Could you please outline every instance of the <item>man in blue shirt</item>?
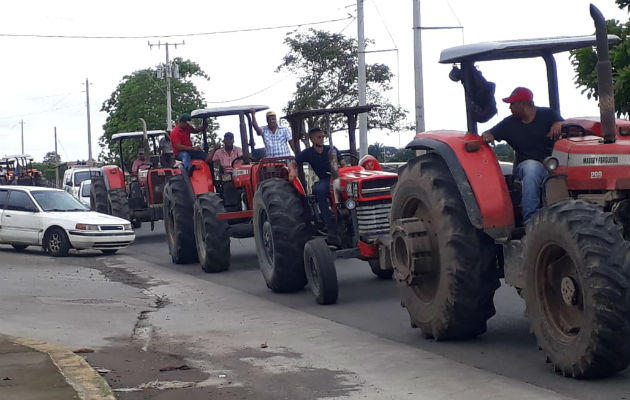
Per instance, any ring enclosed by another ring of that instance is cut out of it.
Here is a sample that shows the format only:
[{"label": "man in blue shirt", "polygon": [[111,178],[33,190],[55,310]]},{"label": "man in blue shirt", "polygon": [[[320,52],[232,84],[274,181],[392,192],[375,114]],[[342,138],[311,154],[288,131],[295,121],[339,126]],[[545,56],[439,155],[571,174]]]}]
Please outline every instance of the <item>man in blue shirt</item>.
[{"label": "man in blue shirt", "polygon": [[488,131],[482,134],[483,141],[490,143],[496,140],[505,140],[516,151],[516,158],[514,174],[521,179],[522,189],[522,204],[523,224],[525,225],[535,213],[539,207],[542,181],[547,172],[542,163],[544,159],[552,154],[554,141],[560,137],[563,119],[558,112],[550,108],[534,106],[533,94],[529,89],[522,87],[517,87],[509,97],[503,99],[503,101],[510,104],[511,115],[500,122]]},{"label": "man in blue shirt", "polygon": [[[330,185],[331,172],[330,151],[331,147],[324,144],[324,132],[319,128],[312,128],[309,132],[309,137],[312,143],[312,146],[300,152],[291,163],[289,167],[289,180],[291,181],[297,177],[297,163],[301,163],[308,162],[312,169],[320,180],[313,185],[313,192],[317,200],[322,217],[330,233],[334,224],[334,218],[329,207]],[[343,163],[337,149],[333,147],[337,153],[337,160],[343,167]]]}]

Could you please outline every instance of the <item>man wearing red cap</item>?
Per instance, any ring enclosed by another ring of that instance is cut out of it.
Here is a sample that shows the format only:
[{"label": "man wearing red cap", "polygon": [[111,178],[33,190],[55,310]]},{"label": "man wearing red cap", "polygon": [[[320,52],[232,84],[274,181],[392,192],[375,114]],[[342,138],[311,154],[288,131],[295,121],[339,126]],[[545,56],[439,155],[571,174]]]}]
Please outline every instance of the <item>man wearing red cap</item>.
[{"label": "man wearing red cap", "polygon": [[534,106],[533,94],[529,89],[522,87],[516,87],[509,97],[503,99],[504,102],[509,103],[512,115],[506,118],[489,130],[483,133],[482,137],[487,144],[496,140],[500,141],[504,140],[515,150],[516,155],[514,175],[521,179],[522,189],[522,202],[523,224],[527,223],[539,207],[542,181],[547,173],[542,163],[544,159],[552,154],[554,142],[560,135],[563,119],[557,111],[550,108]]}]

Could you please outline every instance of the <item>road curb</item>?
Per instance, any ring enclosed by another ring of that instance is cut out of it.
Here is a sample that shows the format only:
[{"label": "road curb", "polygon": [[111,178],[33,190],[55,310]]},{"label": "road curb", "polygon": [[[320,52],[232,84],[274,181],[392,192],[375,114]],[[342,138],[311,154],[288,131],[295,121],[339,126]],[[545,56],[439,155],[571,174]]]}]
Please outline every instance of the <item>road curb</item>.
[{"label": "road curb", "polygon": [[53,363],[57,368],[68,384],[74,389],[81,400],[115,400],[113,393],[106,380],[95,371],[87,362],[84,358],[62,347],[31,339],[8,336],[8,340],[16,344],[28,347],[39,352],[48,354]]}]

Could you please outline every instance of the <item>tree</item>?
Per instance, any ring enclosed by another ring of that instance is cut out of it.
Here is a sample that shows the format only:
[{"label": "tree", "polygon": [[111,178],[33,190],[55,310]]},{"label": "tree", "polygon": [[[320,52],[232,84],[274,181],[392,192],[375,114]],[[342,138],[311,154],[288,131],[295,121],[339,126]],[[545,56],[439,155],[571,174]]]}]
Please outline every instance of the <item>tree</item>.
[{"label": "tree", "polygon": [[[284,42],[290,49],[288,54],[284,56],[282,63],[277,67],[277,71],[288,71],[298,76],[294,98],[288,102],[285,112],[289,113],[301,110],[352,106],[358,104],[358,47],[355,39],[348,38],[344,35],[311,29],[306,33],[293,32],[287,35]],[[393,75],[386,64],[367,64],[366,69],[366,80],[367,84],[366,97],[368,104],[377,104],[378,108],[370,112],[368,119],[371,128],[375,128],[399,130],[407,112],[400,107],[389,103],[381,94],[392,88],[390,82]],[[342,115],[331,115],[331,132],[344,129],[345,119]],[[312,117],[307,122],[307,130],[315,126],[327,127],[325,121],[320,117]]]},{"label": "tree", "polygon": [[493,149],[499,161],[513,162],[515,158],[515,154],[514,151],[511,146],[510,146],[506,144],[497,144],[493,146]]},{"label": "tree", "polygon": [[[613,19],[607,21],[607,29],[609,34],[613,34],[618,36],[622,39],[620,43],[610,46],[610,60],[612,64],[614,81],[613,86],[615,101],[615,110],[618,117],[630,115],[630,21],[623,23]],[[588,98],[593,98],[598,99],[599,95],[597,85],[597,56],[594,50],[590,47],[571,51],[571,61],[576,73],[575,82],[578,87],[583,87],[583,93],[586,93]],[[630,0],[615,0],[620,9],[627,8],[630,12]]]},{"label": "tree", "polygon": [[[116,89],[103,104],[101,110],[109,114],[103,127],[104,133],[98,141],[102,151],[99,157],[102,161],[110,163],[118,163],[119,159],[117,144],[110,141],[114,133],[140,131],[142,127],[139,117],[146,121],[148,130],[165,129],[166,111],[166,81],[156,79],[156,70],[149,68],[124,76]],[[180,79],[171,79],[172,113],[174,117],[186,113],[190,113],[193,109],[205,108],[205,104],[199,91],[191,80],[192,76],[210,80],[209,76],[193,61],[177,58],[173,61],[179,65]],[[125,141],[123,145],[124,159],[130,164],[136,157],[137,151],[140,145],[139,141]],[[209,135],[214,141],[214,136],[211,131]]]}]

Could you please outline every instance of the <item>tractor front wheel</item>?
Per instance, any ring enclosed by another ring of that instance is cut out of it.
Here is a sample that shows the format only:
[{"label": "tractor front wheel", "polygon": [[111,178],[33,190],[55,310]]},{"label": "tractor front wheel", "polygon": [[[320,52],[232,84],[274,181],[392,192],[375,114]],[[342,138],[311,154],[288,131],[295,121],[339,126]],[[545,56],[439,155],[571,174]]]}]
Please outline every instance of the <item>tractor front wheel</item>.
[{"label": "tractor front wheel", "polygon": [[167,182],[164,189],[164,201],[163,205],[164,213],[164,224],[170,253],[173,263],[178,264],[192,263],[197,261],[197,252],[195,244],[193,217],[193,201],[190,197],[183,175],[174,175]]},{"label": "tractor front wheel", "polygon": [[336,303],[338,296],[338,283],[333,254],[324,239],[312,239],[305,244],[304,251],[304,263],[306,276],[307,276],[310,288],[317,302],[322,305],[331,304]]},{"label": "tractor front wheel", "polygon": [[194,227],[197,253],[199,257],[199,261],[203,270],[208,273],[221,272],[227,270],[230,265],[230,238],[228,232],[228,225],[226,221],[218,219],[217,214],[225,212],[222,199],[215,193],[205,193],[197,197],[194,206]]},{"label": "tractor front wheel", "polygon": [[493,300],[494,292],[500,286],[496,266],[496,258],[493,240],[471,224],[456,183],[444,161],[436,154],[430,153],[416,158],[400,169],[398,181],[394,187],[391,211],[392,260],[401,295],[401,304],[408,310],[412,326],[420,327],[425,337],[440,340],[472,338],[485,332],[488,319],[495,314]]},{"label": "tractor front wheel", "polygon": [[123,219],[130,220],[131,218],[128,203],[128,198],[125,189],[120,188],[108,191],[109,202],[109,206],[110,214]]},{"label": "tractor front wheel", "polygon": [[576,378],[594,378],[610,376],[626,368],[630,361],[630,278],[629,243],[623,239],[621,227],[614,222],[612,214],[603,211],[595,205],[583,201],[565,200],[540,210],[527,225],[523,246],[526,284],[523,293],[526,304],[526,314],[539,346],[559,374]]},{"label": "tractor front wheel", "polygon": [[90,190],[90,208],[95,211],[100,213],[109,214],[108,198],[107,194],[107,190],[103,176],[99,176],[95,177],[92,177],[91,181]]},{"label": "tractor front wheel", "polygon": [[254,197],[253,212],[254,233],[260,268],[267,285],[271,289],[276,292],[290,292],[302,289],[307,284],[303,261],[304,245],[310,237],[309,213],[304,197],[300,195],[292,184],[286,180],[275,178],[271,178],[262,182],[259,186]]}]

